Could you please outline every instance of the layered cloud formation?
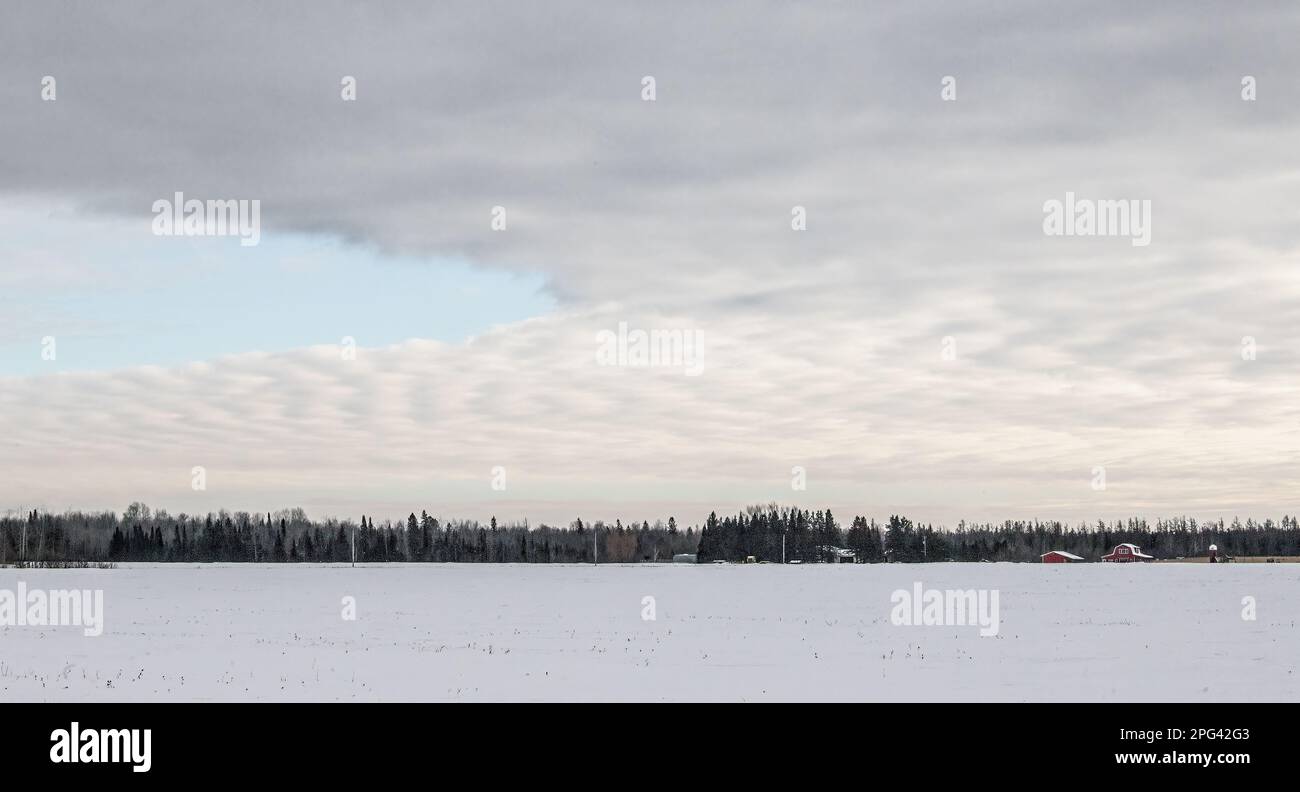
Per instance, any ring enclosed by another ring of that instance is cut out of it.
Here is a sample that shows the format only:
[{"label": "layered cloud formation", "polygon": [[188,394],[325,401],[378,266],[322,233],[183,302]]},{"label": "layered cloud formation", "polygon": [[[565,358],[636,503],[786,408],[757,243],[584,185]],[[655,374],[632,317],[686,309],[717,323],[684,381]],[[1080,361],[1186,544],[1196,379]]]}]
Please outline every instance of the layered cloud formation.
[{"label": "layered cloud formation", "polygon": [[[110,364],[97,371],[12,372],[0,379],[0,507],[117,508],[136,498],[176,509],[306,507],[319,514],[433,508],[472,517],[700,519],[699,511],[777,499],[884,517],[893,510],[949,525],[962,518],[1271,515],[1295,511],[1300,228],[1300,88],[1294,44],[1300,13],[1292,4],[1150,8],[1012,3],[990,8],[786,3],[664,7],[500,4],[351,6],[226,4],[201,11],[166,6],[17,4],[0,13],[0,216],[7,226],[0,335],[39,356],[42,336],[113,335],[114,322],[87,323],[70,295],[93,283],[137,299],[150,293],[181,240],[149,235],[152,201],[174,194],[261,200],[263,239],[311,235],[355,246],[358,282],[385,283],[372,253],[441,268],[449,261],[540,279],[555,307],[537,318],[465,328],[466,342],[436,333],[344,354],[333,337],[307,348],[256,342],[232,355],[161,367]],[[1134,248],[1126,238],[1045,236],[1043,204],[1072,192],[1084,198],[1150,200],[1152,244]],[[619,326],[697,331],[704,340],[703,368],[599,366],[596,335]],[[50,206],[79,223],[121,229],[126,241],[111,250],[71,251],[64,243],[23,241]],[[238,245],[210,249],[209,278],[241,277]],[[43,76],[57,77],[57,102],[41,101]],[[341,101],[342,77],[356,77],[357,101]],[[208,490],[190,489],[192,467],[208,470]],[[507,469],[507,490],[489,489],[494,466]],[[794,466],[807,469],[807,491],[790,489]],[[505,207],[508,228],[492,230],[492,207]],[[375,337],[361,311],[351,337]],[[807,230],[791,229],[794,208],[806,210]],[[643,77],[655,78],[655,102],[643,101]],[[956,101],[942,99],[943,77],[954,78]],[[1257,99],[1242,100],[1244,77],[1258,84]],[[174,298],[203,310],[204,292]]]}]

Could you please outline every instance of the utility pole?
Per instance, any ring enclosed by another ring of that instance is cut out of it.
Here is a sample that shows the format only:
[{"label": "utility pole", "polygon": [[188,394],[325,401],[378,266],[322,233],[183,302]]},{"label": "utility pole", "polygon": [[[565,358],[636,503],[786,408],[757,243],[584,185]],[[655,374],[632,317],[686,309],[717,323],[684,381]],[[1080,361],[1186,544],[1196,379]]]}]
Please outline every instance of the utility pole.
[{"label": "utility pole", "polygon": [[783,531],[782,538],[782,564],[784,565],[786,562],[786,535]]},{"label": "utility pole", "polygon": [[595,526],[594,525],[592,530],[593,540],[593,565],[597,565],[598,563],[597,533]]},{"label": "utility pole", "polygon": [[356,526],[353,526],[351,536],[351,566],[355,568],[356,552],[355,542],[356,532]]}]

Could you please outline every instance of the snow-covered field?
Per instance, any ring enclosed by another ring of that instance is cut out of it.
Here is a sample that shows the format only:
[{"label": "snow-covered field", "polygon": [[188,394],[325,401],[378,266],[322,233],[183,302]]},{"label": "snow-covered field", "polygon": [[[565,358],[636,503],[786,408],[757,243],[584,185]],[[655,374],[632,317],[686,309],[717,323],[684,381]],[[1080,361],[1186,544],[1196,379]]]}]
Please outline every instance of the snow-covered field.
[{"label": "snow-covered field", "polygon": [[[1300,700],[1300,565],[1034,565],[969,564],[748,566],[395,565],[363,567],[300,565],[129,565],[109,570],[0,570],[0,589],[104,589],[104,634],[88,638],[76,627],[0,626],[0,700],[555,700],[964,700]],[[981,638],[978,627],[894,626],[890,593],[919,582],[929,589],[997,589],[1000,608],[999,635]],[[1243,597],[1255,597],[1257,620],[1242,619]],[[356,620],[344,619],[345,597],[355,597]],[[654,621],[645,620],[647,595],[654,598]]]}]

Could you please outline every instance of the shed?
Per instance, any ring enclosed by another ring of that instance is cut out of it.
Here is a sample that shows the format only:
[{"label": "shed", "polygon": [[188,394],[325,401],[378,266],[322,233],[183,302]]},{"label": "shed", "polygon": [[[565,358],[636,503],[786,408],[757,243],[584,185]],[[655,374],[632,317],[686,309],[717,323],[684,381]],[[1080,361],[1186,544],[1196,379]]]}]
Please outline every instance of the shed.
[{"label": "shed", "polygon": [[1059,550],[1052,550],[1040,556],[1042,563],[1069,563],[1083,561],[1083,558],[1068,552]]}]

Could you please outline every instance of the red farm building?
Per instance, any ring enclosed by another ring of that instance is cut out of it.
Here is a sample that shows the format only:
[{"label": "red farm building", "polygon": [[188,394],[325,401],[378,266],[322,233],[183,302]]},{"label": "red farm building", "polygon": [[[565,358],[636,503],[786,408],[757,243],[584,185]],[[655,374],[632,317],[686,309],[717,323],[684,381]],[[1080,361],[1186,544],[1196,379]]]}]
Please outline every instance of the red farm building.
[{"label": "red farm building", "polygon": [[1102,556],[1101,560],[1104,562],[1148,562],[1154,560],[1154,557],[1141,552],[1140,548],[1133,544],[1129,543],[1124,543],[1116,546],[1111,553]]},{"label": "red farm building", "polygon": [[1069,563],[1083,561],[1083,558],[1065,551],[1054,550],[1043,554],[1040,557],[1042,563]]}]

